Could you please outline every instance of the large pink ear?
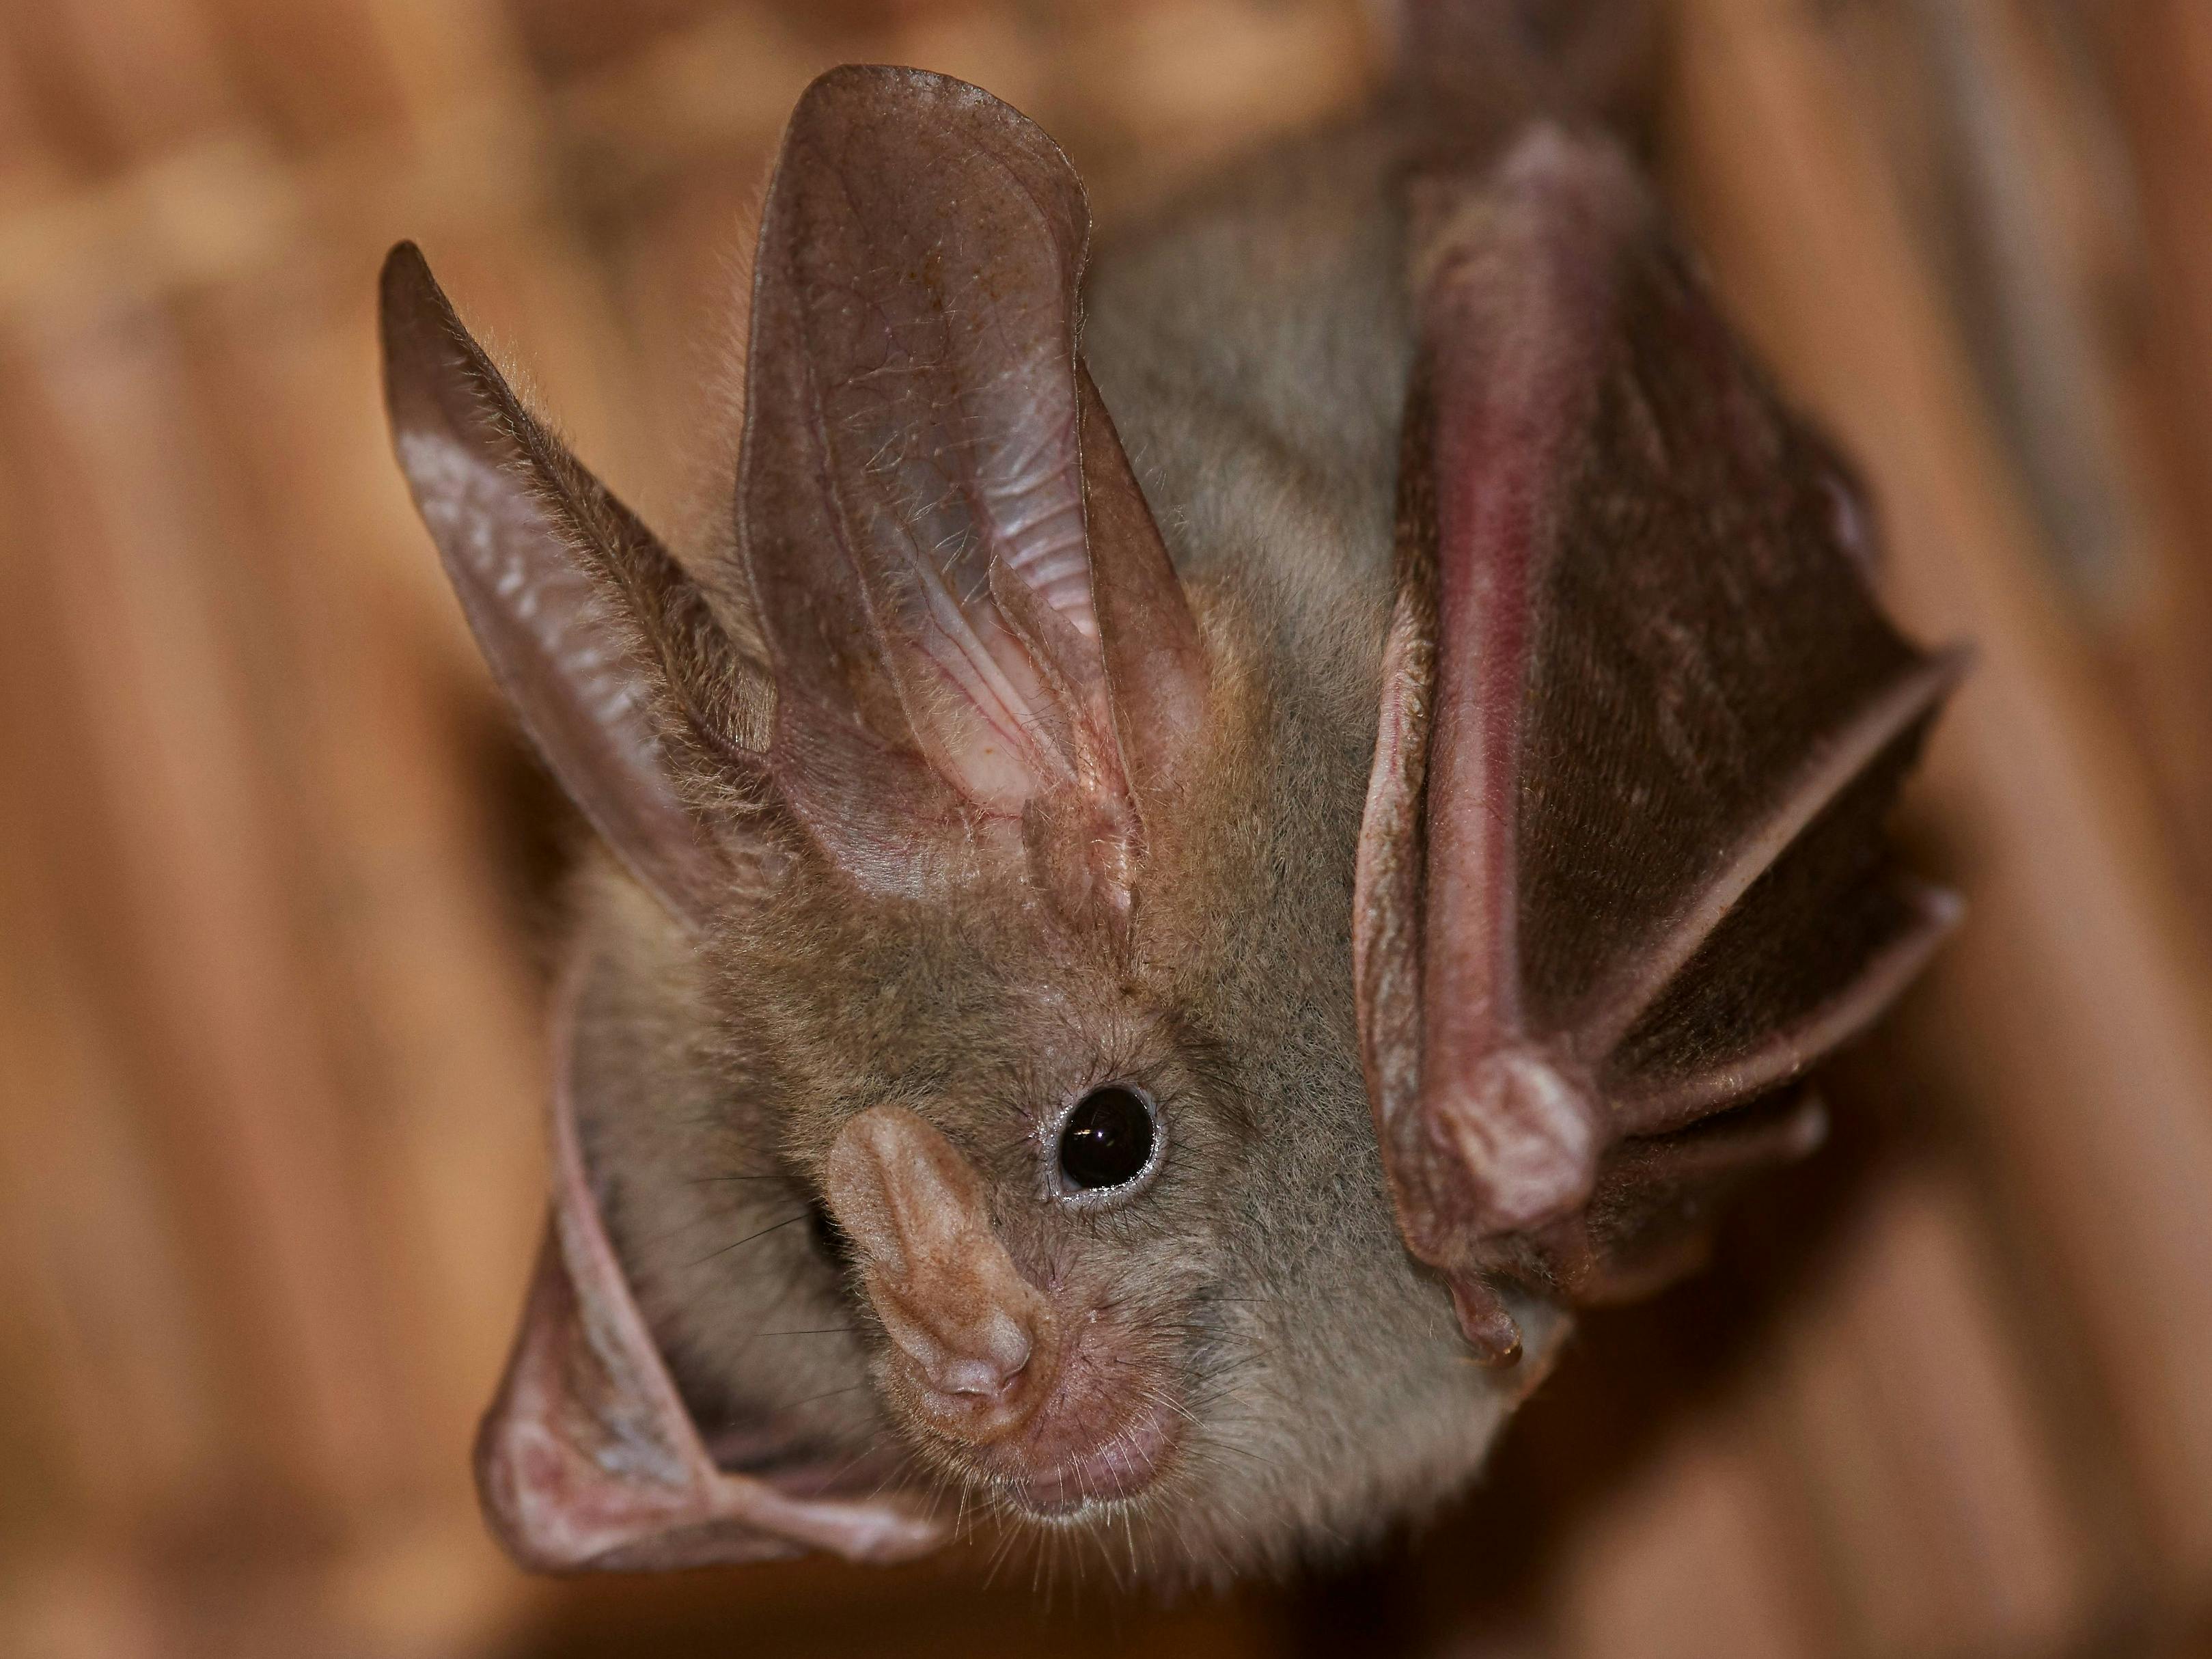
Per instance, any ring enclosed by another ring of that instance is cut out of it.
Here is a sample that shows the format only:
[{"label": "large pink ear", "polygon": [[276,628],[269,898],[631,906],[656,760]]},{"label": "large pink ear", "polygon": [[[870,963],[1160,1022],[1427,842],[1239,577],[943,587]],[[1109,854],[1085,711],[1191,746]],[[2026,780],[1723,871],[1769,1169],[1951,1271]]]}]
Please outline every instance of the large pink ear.
[{"label": "large pink ear", "polygon": [[972,86],[908,69],[842,68],[816,81],[794,112],[767,203],[757,269],[738,508],[742,552],[772,657],[779,695],[771,764],[782,794],[838,862],[869,884],[908,887],[1001,831],[1079,851],[1052,866],[1079,899],[1124,902],[1147,799],[1168,783],[1204,710],[1205,664],[1193,618],[1110,421],[1078,356],[1078,295],[1089,232],[1085,196],[1068,161],[1033,124]]},{"label": "large pink ear", "polygon": [[1358,866],[1354,944],[1364,1054],[1383,1156],[1408,1247],[1450,1276],[1469,1340],[1498,1361],[1518,1346],[1498,1280],[1583,1302],[1638,1293],[1691,1262],[1720,1189],[1818,1139],[1819,1109],[1797,1085],[1809,1065],[1868,1024],[1913,975],[1959,912],[1956,901],[1897,872],[1882,837],[1885,813],[1963,659],[1918,652],[1883,619],[1838,518],[1826,454],[1777,403],[1667,239],[1627,161],[1610,146],[1540,128],[1483,179],[1430,179],[1417,196],[1416,280],[1422,332],[1401,477],[1401,587]]},{"label": "large pink ear", "polygon": [[556,778],[607,842],[676,916],[696,927],[713,910],[728,875],[712,838],[687,806],[670,738],[702,744],[723,761],[758,768],[770,690],[764,677],[741,659],[714,624],[706,597],[644,525],[594,478],[523,404],[461,322],[413,243],[400,243],[386,260],[380,293],[386,397],[397,457],[491,671]]},{"label": "large pink ear", "polygon": [[572,1097],[576,1002],[583,974],[574,971],[556,1006],[551,1219],[507,1370],[480,1431],[475,1459],[479,1495],[493,1529],[518,1563],[537,1571],[658,1570],[774,1558],[819,1548],[870,1563],[906,1559],[937,1547],[943,1529],[890,1497],[872,1496],[872,1474],[850,1495],[823,1494],[820,1479],[802,1480],[804,1492],[782,1491],[773,1479],[724,1472],[714,1466],[652,1340],[607,1237],[579,1147]]}]

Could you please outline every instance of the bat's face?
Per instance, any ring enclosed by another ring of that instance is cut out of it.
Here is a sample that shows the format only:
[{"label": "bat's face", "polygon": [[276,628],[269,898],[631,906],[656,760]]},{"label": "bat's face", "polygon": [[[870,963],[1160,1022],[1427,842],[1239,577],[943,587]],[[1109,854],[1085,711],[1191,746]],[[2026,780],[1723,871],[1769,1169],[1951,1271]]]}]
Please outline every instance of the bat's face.
[{"label": "bat's face", "polygon": [[[1881,820],[1956,665],[1920,656],[1881,619],[1826,461],[1744,361],[1617,150],[1540,129],[1474,172],[1432,160],[1407,191],[1414,372],[1401,434],[1394,615],[1327,620],[1340,659],[1323,665],[1233,575],[1238,558],[1343,564],[1383,551],[1302,545],[1299,513],[1219,529],[1267,545],[1173,562],[1077,341],[1088,213],[1068,163],[1035,126],[972,88],[908,70],[840,70],[815,83],[793,115],[763,223],[732,552],[687,572],[526,414],[407,249],[386,268],[388,384],[401,459],[492,665],[561,779],[661,912],[638,982],[691,988],[662,1046],[726,1067],[685,1103],[633,1081],[590,1170],[562,1128],[554,1242],[478,1458],[488,1510],[524,1558],[542,1565],[677,1565],[812,1544],[874,1559],[927,1541],[869,1456],[884,1429],[936,1480],[1022,1525],[1093,1532],[1156,1572],[1223,1573],[1362,1534],[1457,1486],[1557,1345],[1566,1304],[1632,1295],[1681,1270],[1725,1187],[1818,1138],[1805,1066],[1864,1024],[1922,962],[1953,907],[1891,872]],[[814,1206],[814,1243],[771,1216],[702,1258],[653,1212],[726,1179]],[[631,1296],[634,1281],[689,1393],[750,1421],[710,1458]],[[767,1376],[765,1341],[812,1334],[852,1346]],[[765,1322],[806,1299],[847,1316],[815,1332]],[[755,1167],[724,1174],[732,1137]]]},{"label": "bat's face", "polygon": [[[1441,1279],[1406,1253],[1391,1214],[1356,1050],[1347,924],[1364,747],[1299,726],[1296,700],[1245,690],[1217,700],[1213,757],[1160,813],[1143,882],[1126,917],[1067,916],[1032,881],[982,878],[941,898],[855,898],[834,867],[803,864],[721,936],[725,1018],[773,1083],[780,1150],[836,1223],[815,1243],[858,1318],[879,1413],[931,1468],[970,1494],[965,1506],[1060,1530],[1096,1531],[1115,1555],[1158,1570],[1224,1572],[1364,1533],[1462,1481],[1527,1373],[1504,1378],[1471,1362]],[[738,1251],[686,1281],[686,1299],[737,1305],[749,1274],[795,1271]]]}]

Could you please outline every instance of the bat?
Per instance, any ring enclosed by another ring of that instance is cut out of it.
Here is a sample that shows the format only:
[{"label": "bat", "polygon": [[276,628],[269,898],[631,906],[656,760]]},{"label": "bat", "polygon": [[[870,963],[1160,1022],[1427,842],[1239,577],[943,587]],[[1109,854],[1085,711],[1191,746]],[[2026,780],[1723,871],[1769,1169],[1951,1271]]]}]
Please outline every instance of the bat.
[{"label": "bat", "polygon": [[486,1515],[518,1561],[542,1569],[661,1568],[825,1550],[876,1562],[934,1549],[970,1515],[1038,1537],[1099,1540],[1153,1577],[1229,1578],[1341,1547],[1459,1490],[1584,1307],[1648,1293],[1694,1266],[1728,1190],[1820,1139],[1808,1069],[1877,1017],[1957,919],[1958,902],[1897,868],[1883,821],[1964,659],[1909,643],[1877,606],[1874,513],[1847,465],[1780,397],[1725,324],[1605,118],[1633,120],[1632,8],[1529,33],[1523,6],[1413,7],[1401,78],[1375,114],[1249,163],[1093,257],[1077,173],[1041,130],[977,88],[906,68],[843,67],[807,88],[785,135],[760,225],[736,472],[715,538],[672,550],[585,470],[473,340],[411,244],[393,250],[381,283],[387,398],[398,459],[498,684],[605,848],[584,871],[558,1010],[551,1220],[510,1364],[477,1447]]}]

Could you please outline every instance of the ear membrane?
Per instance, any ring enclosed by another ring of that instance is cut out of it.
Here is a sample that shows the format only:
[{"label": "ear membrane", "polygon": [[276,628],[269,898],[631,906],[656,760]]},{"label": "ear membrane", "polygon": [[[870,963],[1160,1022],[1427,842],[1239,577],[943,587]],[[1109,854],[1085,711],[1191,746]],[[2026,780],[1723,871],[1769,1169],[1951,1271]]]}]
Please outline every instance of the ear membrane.
[{"label": "ear membrane", "polygon": [[807,89],[789,125],[766,208],[758,257],[738,515],[743,557],[770,649],[778,695],[770,765],[781,792],[832,856],[866,883],[902,887],[1000,838],[1034,838],[1049,819],[1058,842],[1080,850],[1066,879],[1120,902],[1141,828],[1144,786],[1165,780],[1205,704],[1205,665],[1193,618],[1132,471],[1077,355],[1078,295],[1089,234],[1088,206],[1066,158],[1030,122],[972,86],[909,70],[854,68],[831,71]]},{"label": "ear membrane", "polygon": [[1959,914],[1957,901],[1896,871],[1883,834],[1887,811],[1964,659],[1917,650],[1874,605],[1861,550],[1841,539],[1831,481],[1669,243],[1626,159],[1609,146],[1540,128],[1485,177],[1429,179],[1417,204],[1419,353],[1404,435],[1398,600],[1358,870],[1354,938],[1363,1053],[1383,1158],[1408,1248],[1450,1278],[1463,1328],[1480,1354],[1508,1361],[1518,1339],[1497,1287],[1507,1280],[1575,1303],[1641,1292],[1689,1261],[1719,1192],[1818,1142],[1820,1111],[1796,1087],[1808,1066],[1870,1023],[1915,975]]},{"label": "ear membrane", "polygon": [[888,1498],[793,1497],[767,1479],[725,1472],[714,1467],[643,1322],[609,1241],[581,1159],[571,1093],[578,974],[563,993],[556,1018],[552,1216],[508,1367],[479,1433],[475,1462],[478,1490],[488,1519],[507,1551],[520,1565],[537,1571],[660,1570],[779,1557],[818,1548],[871,1563],[905,1559],[936,1547],[941,1529]]},{"label": "ear membrane", "polygon": [[725,876],[716,848],[684,803],[669,736],[702,743],[724,763],[757,767],[769,696],[766,679],[739,659],[713,621],[705,597],[650,532],[530,415],[459,319],[413,244],[400,243],[387,258],[380,287],[386,398],[398,458],[491,672],[552,771],[596,829],[672,913],[696,927],[711,910]]}]

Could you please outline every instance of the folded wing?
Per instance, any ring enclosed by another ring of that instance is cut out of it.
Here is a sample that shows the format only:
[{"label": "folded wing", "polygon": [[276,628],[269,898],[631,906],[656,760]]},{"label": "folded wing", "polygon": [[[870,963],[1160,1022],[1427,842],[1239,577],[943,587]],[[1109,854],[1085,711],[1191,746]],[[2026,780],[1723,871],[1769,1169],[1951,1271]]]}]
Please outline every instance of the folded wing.
[{"label": "folded wing", "polygon": [[1611,146],[1542,128],[1481,179],[1430,179],[1416,185],[1416,264],[1423,337],[1406,431],[1400,522],[1401,586],[1361,854],[1355,933],[1364,1057],[1388,1171],[1409,1247],[1450,1276],[1470,1340],[1493,1359],[1510,1358],[1518,1340],[1496,1290],[1501,1279],[1581,1302],[1635,1293],[1688,1261],[1717,1190],[1818,1140],[1818,1107],[1790,1089],[1822,1054],[1863,1028],[1906,983],[1957,915],[1957,902],[1893,870],[1881,832],[1887,808],[1962,660],[1915,649],[1881,615],[1826,451],[1775,399],[1663,233],[1629,165]]}]

